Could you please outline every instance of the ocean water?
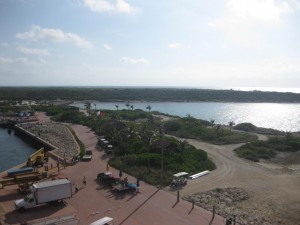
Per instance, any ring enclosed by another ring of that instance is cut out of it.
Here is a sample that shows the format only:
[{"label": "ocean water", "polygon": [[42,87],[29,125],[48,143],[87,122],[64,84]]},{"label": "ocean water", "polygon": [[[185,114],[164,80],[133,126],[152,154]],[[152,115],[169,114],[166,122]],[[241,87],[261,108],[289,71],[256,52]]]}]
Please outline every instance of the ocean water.
[{"label": "ocean water", "polygon": [[1,128],[0,129],[0,172],[2,172],[26,161],[27,161],[28,156],[35,152],[38,149],[36,149],[24,141],[19,137],[14,134],[14,132],[12,132],[10,136],[7,131],[7,129]]},{"label": "ocean water", "polygon": [[[281,131],[294,132],[300,131],[300,104],[284,103],[228,103],[206,102],[130,102],[130,104],[134,106],[134,109],[141,109],[147,111],[146,106],[151,105],[151,111],[158,111],[169,114],[184,117],[188,114],[196,118],[210,121],[210,120],[214,119],[216,124],[223,124],[227,125],[232,120],[235,124],[247,122],[254,124],[255,126],[276,129]],[[116,105],[119,105],[119,110],[126,109],[126,102],[91,102],[92,109],[100,110],[105,109],[116,110]],[[84,103],[80,102],[75,102],[71,105],[84,109]]]}]

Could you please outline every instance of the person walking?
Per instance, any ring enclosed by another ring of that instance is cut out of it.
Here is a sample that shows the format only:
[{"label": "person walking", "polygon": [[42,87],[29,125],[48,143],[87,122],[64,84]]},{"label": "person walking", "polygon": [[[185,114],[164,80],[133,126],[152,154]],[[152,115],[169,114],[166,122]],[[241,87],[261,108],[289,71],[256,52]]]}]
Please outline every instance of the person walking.
[{"label": "person walking", "polygon": [[75,185],[75,192],[76,194],[79,190],[77,182]]},{"label": "person walking", "polygon": [[139,189],[140,185],[139,178],[137,178],[136,185],[136,193],[139,193]]}]

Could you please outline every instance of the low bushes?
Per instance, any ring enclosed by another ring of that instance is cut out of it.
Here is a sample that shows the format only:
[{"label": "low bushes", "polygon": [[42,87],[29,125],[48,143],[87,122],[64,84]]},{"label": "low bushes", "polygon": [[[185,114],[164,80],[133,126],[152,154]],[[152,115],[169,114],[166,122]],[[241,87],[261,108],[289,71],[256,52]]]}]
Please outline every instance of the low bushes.
[{"label": "low bushes", "polygon": [[274,137],[272,138],[271,138],[267,141],[257,141],[250,143],[244,145],[239,148],[235,149],[236,154],[240,157],[241,157],[254,161],[258,161],[261,159],[270,159],[276,156],[276,152],[292,152],[299,151],[300,149],[300,140],[299,138],[289,137],[290,138],[284,137]]}]

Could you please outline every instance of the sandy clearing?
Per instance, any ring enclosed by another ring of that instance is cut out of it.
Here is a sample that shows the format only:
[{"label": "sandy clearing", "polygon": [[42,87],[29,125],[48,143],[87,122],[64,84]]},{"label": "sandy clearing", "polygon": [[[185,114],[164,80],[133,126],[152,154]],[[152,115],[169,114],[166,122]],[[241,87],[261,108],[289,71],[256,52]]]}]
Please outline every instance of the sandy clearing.
[{"label": "sandy clearing", "polygon": [[219,146],[189,139],[188,142],[198,148],[206,151],[209,157],[214,161],[217,166],[217,169],[208,175],[195,180],[191,180],[187,186],[180,192],[185,195],[197,193],[217,188],[232,187],[240,187],[245,189],[249,193],[250,198],[240,204],[240,207],[251,208],[259,212],[264,216],[269,218],[273,218],[274,221],[284,221],[284,224],[295,225],[300,221],[300,217],[299,213],[300,209],[300,176],[295,173],[286,173],[271,169],[266,167],[261,164],[255,163],[239,158],[234,154],[233,150],[243,144],[225,145]]}]

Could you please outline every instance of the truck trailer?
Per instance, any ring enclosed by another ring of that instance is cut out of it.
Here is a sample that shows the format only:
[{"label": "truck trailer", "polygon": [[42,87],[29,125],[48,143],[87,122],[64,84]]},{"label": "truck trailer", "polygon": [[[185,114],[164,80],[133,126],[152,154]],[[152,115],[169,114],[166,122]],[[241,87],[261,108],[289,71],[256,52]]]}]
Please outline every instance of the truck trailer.
[{"label": "truck trailer", "polygon": [[26,209],[35,207],[42,204],[60,202],[58,201],[63,201],[64,199],[72,197],[72,187],[71,182],[67,179],[57,179],[59,180],[47,181],[38,183],[34,183],[31,188],[32,193],[28,195],[23,199],[16,200],[15,203],[15,208],[21,212],[25,211]]}]

